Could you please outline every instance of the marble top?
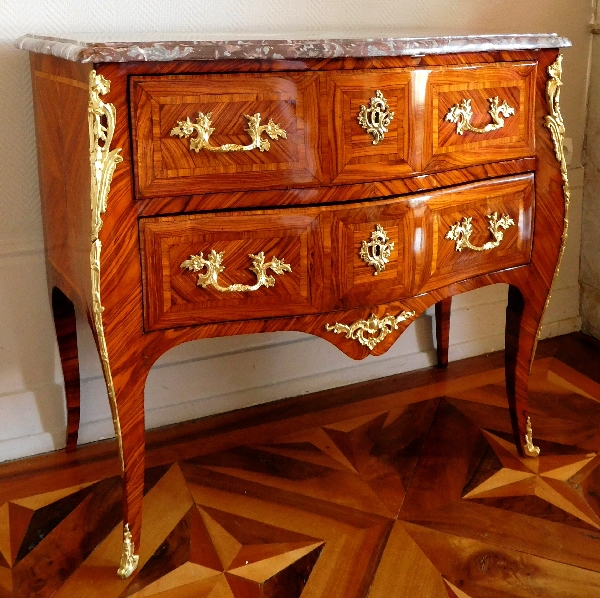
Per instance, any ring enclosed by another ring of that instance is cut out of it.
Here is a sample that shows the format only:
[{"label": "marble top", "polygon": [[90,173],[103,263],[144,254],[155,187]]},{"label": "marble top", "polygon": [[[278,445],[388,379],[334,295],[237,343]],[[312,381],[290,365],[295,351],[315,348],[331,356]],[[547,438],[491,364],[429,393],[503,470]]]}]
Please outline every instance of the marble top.
[{"label": "marble top", "polygon": [[429,35],[419,33],[405,36],[389,35],[379,35],[350,38],[332,36],[277,39],[272,36],[246,36],[242,39],[232,39],[230,35],[196,36],[190,33],[148,34],[123,34],[116,36],[85,34],[73,34],[56,37],[33,35],[22,36],[14,44],[19,48],[41,54],[48,54],[76,62],[87,63],[188,60],[241,59],[295,59],[351,57],[403,56],[503,50],[515,50],[568,47],[572,44],[569,40],[556,34],[468,35]]}]

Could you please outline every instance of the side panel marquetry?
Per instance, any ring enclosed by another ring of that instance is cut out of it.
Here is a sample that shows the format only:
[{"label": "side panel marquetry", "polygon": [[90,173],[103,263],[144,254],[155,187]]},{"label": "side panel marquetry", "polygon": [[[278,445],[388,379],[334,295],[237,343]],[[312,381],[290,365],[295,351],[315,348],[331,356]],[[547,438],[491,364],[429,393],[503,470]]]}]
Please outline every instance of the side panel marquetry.
[{"label": "side panel marquetry", "polygon": [[[425,92],[425,134],[423,148],[423,171],[432,171],[502,160],[521,158],[533,155],[535,150],[534,144],[533,109],[536,62],[524,62],[455,68],[433,69],[427,78],[426,87],[420,92]],[[463,128],[465,111],[472,113],[468,121],[476,131]]]},{"label": "side panel marquetry", "polygon": [[[532,174],[506,179],[500,179],[442,192],[430,198],[427,204],[423,220],[428,249],[431,253],[430,270],[424,273],[426,278],[419,290],[424,292],[475,276],[528,263],[530,259],[533,233],[534,178]],[[470,241],[478,250],[463,247],[449,234],[458,223],[464,223],[466,218],[471,228]],[[497,214],[497,222],[501,222],[501,217],[507,216],[514,222],[504,229],[499,227],[495,238],[491,232],[493,214]],[[490,249],[480,250],[487,245]]]},{"label": "side panel marquetry", "polygon": [[[318,150],[318,74],[308,73],[252,74],[253,73],[194,76],[133,77],[131,81],[133,140],[137,171],[136,182],[138,196],[144,198],[165,195],[262,188],[280,188],[320,184],[322,176]],[[214,148],[248,146],[254,140],[249,130],[254,116],[259,117],[262,125],[273,122],[279,132],[273,137],[264,132],[260,137],[269,143],[268,151],[264,146],[250,151],[238,151],[231,149],[224,151],[194,151],[189,142],[199,139],[196,135],[185,137],[180,124],[188,119],[194,124],[206,117],[208,130],[212,131],[207,146]]]},{"label": "side panel marquetry", "polygon": [[[140,219],[144,280],[145,325],[147,330],[153,330],[218,321],[239,320],[265,317],[315,313],[320,310],[323,279],[319,220],[317,210],[297,212],[198,215]],[[271,278],[271,283],[257,285],[256,257],[263,252],[266,263],[275,258],[287,264],[279,273],[269,268],[264,274]],[[202,255],[202,260],[213,262],[214,284],[205,282],[208,266],[196,270],[190,265]]]},{"label": "side panel marquetry", "polygon": [[[90,172],[89,165],[90,142],[87,127],[89,95],[89,66],[31,54],[32,84],[34,96],[35,121],[39,168],[40,192],[43,221],[46,257],[50,270],[49,283],[54,284],[60,282],[61,290],[83,311],[91,302],[89,255],[90,222]],[[82,123],[79,129],[72,127],[73,122]]]}]

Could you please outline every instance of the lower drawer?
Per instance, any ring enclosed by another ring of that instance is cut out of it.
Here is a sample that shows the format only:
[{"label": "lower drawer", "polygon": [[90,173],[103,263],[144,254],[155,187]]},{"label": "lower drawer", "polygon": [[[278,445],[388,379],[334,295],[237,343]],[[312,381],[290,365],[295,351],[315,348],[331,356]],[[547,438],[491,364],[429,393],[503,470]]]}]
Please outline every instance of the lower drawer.
[{"label": "lower drawer", "polygon": [[144,282],[145,326],[147,330],[153,330],[213,322],[313,313],[318,312],[322,304],[322,243],[318,223],[318,209],[309,209],[292,215],[282,210],[267,212],[206,214],[140,219],[140,230]]},{"label": "lower drawer", "polygon": [[396,301],[472,277],[526,264],[530,260],[534,203],[534,176],[529,174],[486,181],[437,191],[351,205],[200,214],[140,219],[146,331],[214,322],[311,314]]},{"label": "lower drawer", "polygon": [[332,230],[331,255],[332,273],[329,309],[346,309],[396,301],[473,277],[525,264],[530,261],[534,199],[534,175],[526,174],[449,188],[433,192],[333,209],[331,213]]},{"label": "lower drawer", "polygon": [[529,174],[486,182],[443,191],[433,195],[423,202],[423,236],[426,267],[417,292],[425,292],[476,276],[529,263],[532,245],[534,205],[534,174]]}]

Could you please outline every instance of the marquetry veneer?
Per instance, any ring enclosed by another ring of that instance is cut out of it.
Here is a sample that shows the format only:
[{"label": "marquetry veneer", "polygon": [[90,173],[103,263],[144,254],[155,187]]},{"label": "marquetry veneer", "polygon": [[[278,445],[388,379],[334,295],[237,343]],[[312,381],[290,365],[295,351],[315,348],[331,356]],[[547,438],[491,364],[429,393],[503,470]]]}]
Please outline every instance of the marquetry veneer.
[{"label": "marquetry veneer", "polygon": [[[506,333],[506,378],[512,425],[519,453],[535,457],[527,404],[528,374],[543,313],[563,247],[568,189],[562,146],[564,130],[558,102],[561,68],[557,48],[567,42],[544,36],[529,49],[486,46],[486,51],[379,56],[335,58],[327,51],[304,58],[134,61],[127,58],[117,46],[106,46],[89,64],[71,56],[57,57],[37,38],[30,39],[48,274],[68,401],[68,451],[77,445],[79,386],[73,304],[88,315],[101,355],[123,466],[125,542],[120,575],[132,574],[140,541],[144,459],[144,385],[151,366],[168,349],[192,339],[294,329],[323,337],[354,359],[385,353],[414,319],[435,303],[439,364],[446,364],[451,296],[496,282],[509,284]],[[259,126],[270,127],[253,137]]]}]

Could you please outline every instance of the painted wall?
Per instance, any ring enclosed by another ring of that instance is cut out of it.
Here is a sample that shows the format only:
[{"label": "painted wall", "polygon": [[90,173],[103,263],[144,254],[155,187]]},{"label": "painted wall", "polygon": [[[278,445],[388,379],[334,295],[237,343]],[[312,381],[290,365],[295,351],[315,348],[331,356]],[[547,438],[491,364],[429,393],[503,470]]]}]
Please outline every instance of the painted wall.
[{"label": "painted wall", "polygon": [[[226,37],[261,33],[287,37],[311,35],[361,36],[365,29],[384,35],[399,35],[434,27],[439,33],[469,33],[556,32],[573,40],[573,48],[565,51],[562,108],[573,150],[570,173],[572,197],[570,236],[562,267],[545,320],[544,337],[580,329],[578,275],[583,173],[580,156],[584,130],[588,60],[591,38],[589,26],[593,10],[591,0],[547,0],[543,3],[518,0],[378,0],[204,0],[198,3],[179,0],[143,0],[91,2],[84,0],[3,0],[0,6],[0,252],[0,461],[63,447],[65,419],[62,381],[45,280],[28,55],[11,47],[15,37],[28,32],[53,35],[69,32],[177,31],[221,33]],[[421,317],[383,358],[353,362],[324,340],[297,333],[282,333],[200,341],[181,346],[161,358],[149,376],[146,399],[148,428],[212,413],[427,366],[434,362],[431,314]],[[456,359],[502,348],[506,287],[488,287],[456,299],[452,321],[450,358]],[[82,385],[81,441],[87,442],[112,435],[107,399],[91,334],[82,320],[80,342]]]},{"label": "painted wall", "polygon": [[600,7],[597,7],[594,29],[590,70],[589,98],[584,159],[586,166],[584,184],[583,215],[580,269],[581,301],[582,330],[600,340],[600,249],[598,241],[598,232],[600,228]]}]

